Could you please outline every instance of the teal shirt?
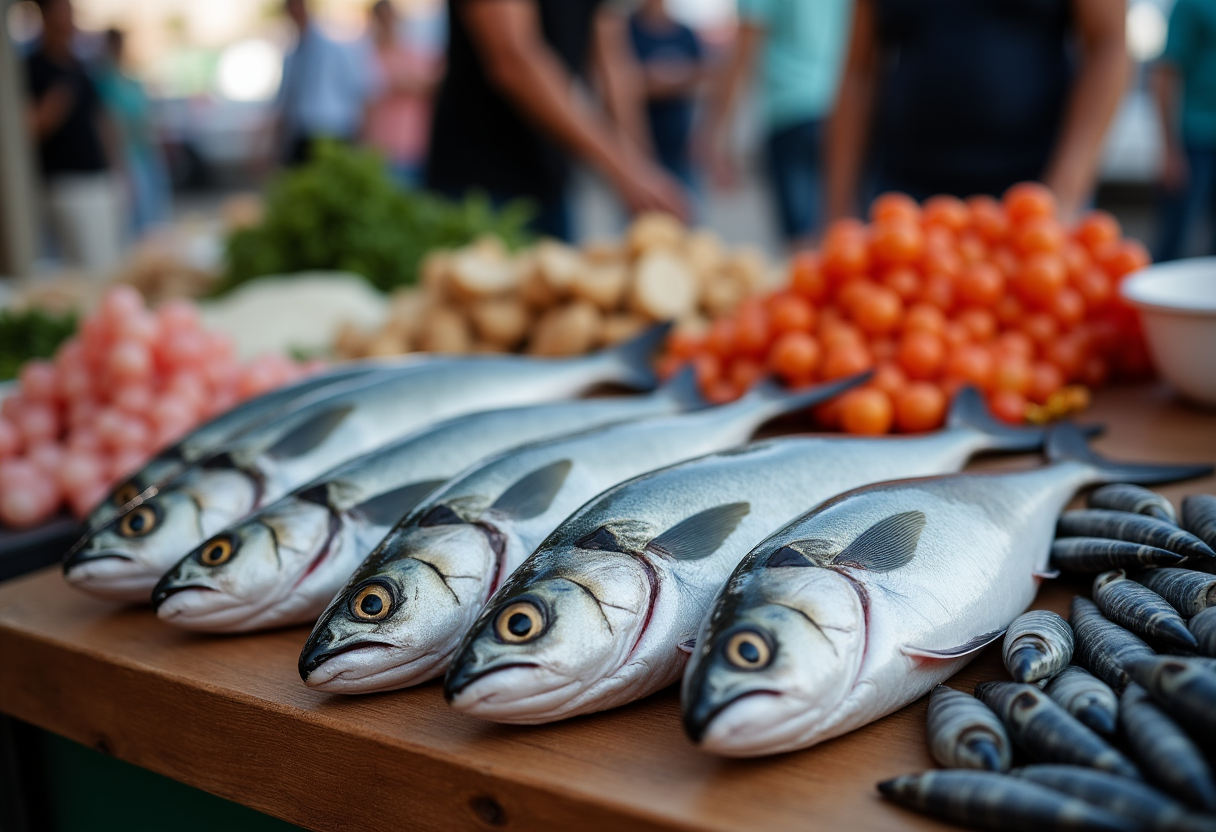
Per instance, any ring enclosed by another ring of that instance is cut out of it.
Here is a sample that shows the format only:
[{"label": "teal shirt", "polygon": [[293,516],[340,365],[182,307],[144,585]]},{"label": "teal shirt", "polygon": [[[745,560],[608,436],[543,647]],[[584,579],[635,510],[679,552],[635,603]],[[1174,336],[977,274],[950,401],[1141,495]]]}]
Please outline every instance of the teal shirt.
[{"label": "teal shirt", "polygon": [[1216,0],[1177,0],[1170,17],[1168,39],[1162,59],[1177,68],[1182,79],[1181,114],[1181,136],[1188,145],[1216,150]]},{"label": "teal shirt", "polygon": [[765,32],[760,73],[765,119],[770,129],[776,130],[802,122],[825,118],[833,107],[848,43],[852,9],[852,0],[737,0],[740,20],[763,28]]}]

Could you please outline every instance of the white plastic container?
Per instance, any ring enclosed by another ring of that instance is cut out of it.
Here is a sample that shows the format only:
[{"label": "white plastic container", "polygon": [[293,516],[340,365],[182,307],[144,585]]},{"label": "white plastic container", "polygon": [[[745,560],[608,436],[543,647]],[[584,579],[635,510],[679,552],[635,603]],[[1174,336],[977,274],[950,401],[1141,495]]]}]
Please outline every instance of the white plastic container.
[{"label": "white plastic container", "polygon": [[1140,311],[1150,353],[1157,371],[1187,398],[1216,408],[1216,256],[1173,261],[1149,267],[1127,278],[1120,287],[1121,295]]}]

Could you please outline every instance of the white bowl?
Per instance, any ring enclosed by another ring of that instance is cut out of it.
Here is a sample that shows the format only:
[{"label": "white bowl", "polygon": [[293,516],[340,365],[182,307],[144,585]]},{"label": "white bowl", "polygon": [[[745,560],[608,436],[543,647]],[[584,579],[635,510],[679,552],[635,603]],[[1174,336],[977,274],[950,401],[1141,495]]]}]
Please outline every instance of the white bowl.
[{"label": "white bowl", "polygon": [[1187,397],[1210,406],[1216,406],[1216,256],[1173,261],[1149,267],[1127,278],[1120,287],[1121,295],[1140,311],[1150,353],[1158,372]]}]

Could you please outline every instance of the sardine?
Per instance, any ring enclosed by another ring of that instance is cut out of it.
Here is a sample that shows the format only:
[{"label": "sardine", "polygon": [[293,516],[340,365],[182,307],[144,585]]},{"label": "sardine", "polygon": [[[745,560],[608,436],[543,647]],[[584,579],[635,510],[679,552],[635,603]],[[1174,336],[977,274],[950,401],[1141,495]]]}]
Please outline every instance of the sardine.
[{"label": "sardine", "polygon": [[1134,821],[1028,780],[992,772],[947,770],[903,776],[879,783],[877,787],[884,797],[905,807],[972,827],[999,832],[1142,832],[1142,827]]},{"label": "sardine", "polygon": [[1134,569],[1147,566],[1174,566],[1184,559],[1181,555],[1166,550],[1127,541],[1089,537],[1063,537],[1052,542],[1051,556],[1052,564],[1063,571],[1086,573],[1097,573],[1115,569]]},{"label": "sardine", "polygon": [[1058,536],[1063,537],[1105,537],[1133,542],[1164,549],[1185,556],[1216,557],[1216,553],[1199,538],[1169,522],[1144,515],[1126,512],[1097,509],[1085,509],[1065,512],[1060,518],[1058,524]]},{"label": "sardine", "polygon": [[1128,666],[1129,675],[1175,720],[1209,749],[1216,748],[1216,673],[1199,661],[1176,657],[1159,657],[1135,661]]},{"label": "sardine", "polygon": [[63,562],[68,583],[99,597],[121,601],[147,601],[156,582],[170,567],[207,538],[258,508],[275,501],[336,466],[436,422],[475,411],[563,399],[606,381],[641,387],[653,387],[650,354],[667,329],[660,326],[616,348],[576,359],[541,359],[518,356],[443,357],[410,362],[398,370],[375,373],[314,392],[294,401],[286,413],[243,433],[217,453],[185,470],[154,496],[82,539]]},{"label": "sardine", "polygon": [[1011,623],[1004,637],[1002,656],[1006,668],[1016,681],[1029,683],[1050,678],[1067,666],[1071,659],[1074,647],[1073,633],[1067,622],[1058,615],[1049,611],[1035,610],[1023,614]]},{"label": "sardine", "polygon": [[936,762],[947,768],[965,768],[995,771],[1008,771],[1011,763],[1011,749],[1008,736],[1000,719],[984,704],[969,694],[940,685],[931,692],[926,721],[926,731],[930,752]]},{"label": "sardine", "polygon": [[1182,502],[1181,527],[1195,535],[1216,550],[1216,495],[1204,494],[1196,494],[1184,497]]},{"label": "sardine", "polygon": [[815,508],[757,546],[736,569],[704,622],[684,682],[684,717],[687,734],[708,750],[733,756],[769,754],[805,747],[860,727],[907,704],[950,676],[999,635],[1031,604],[1047,563],[1056,517],[1078,488],[1099,481],[1152,481],[1201,474],[1208,466],[1137,466],[1103,460],[1087,448],[1080,433],[1068,424],[1052,430],[1047,446],[1053,465],[1030,471],[955,475],[873,485],[843,494]]},{"label": "sardine", "polygon": [[[996,425],[972,390],[958,402],[952,428],[934,435],[900,438],[795,438],[770,441],[647,474],[606,491],[571,515],[496,592],[462,642],[445,682],[445,693],[454,707],[473,716],[502,722],[539,723],[618,706],[645,696],[678,680],[702,617],[733,568],[750,548],[809,506],[849,488],[890,478],[958,470],[975,451],[993,447],[1033,448],[1042,434]],[[764,650],[764,644],[749,642],[742,651]]]},{"label": "sardine", "polygon": [[1078,662],[1107,684],[1117,693],[1122,693],[1129,681],[1126,665],[1135,659],[1155,656],[1156,652],[1142,640],[1129,631],[1105,618],[1093,602],[1078,596],[1072,600],[1070,619],[1073,628]]},{"label": "sardine", "polygon": [[1162,597],[1182,615],[1186,617],[1191,617],[1208,608],[1216,605],[1216,576],[1186,569],[1170,568],[1144,570],[1135,577],[1137,581]]},{"label": "sardine", "polygon": [[1115,570],[1098,575],[1095,579],[1092,592],[1093,600],[1104,615],[1110,620],[1135,632],[1143,634],[1180,648],[1192,650],[1197,647],[1197,641],[1187,628],[1186,622],[1164,598],[1141,584],[1128,579],[1124,570]]},{"label": "sardine", "polygon": [[1096,489],[1088,496],[1087,505],[1091,508],[1142,514],[1177,525],[1177,518],[1172,504],[1163,496],[1151,490],[1137,485],[1118,483],[1103,486]]},{"label": "sardine", "polygon": [[808,390],[792,391],[765,384],[736,402],[696,413],[634,422],[514,449],[482,461],[443,486],[399,523],[359,566],[316,623],[299,659],[299,672],[308,686],[332,692],[364,693],[417,684],[443,673],[459,640],[489,596],[538,544],[580,505],[614,483],[660,466],[740,444],[768,419],[828,399],[865,379],[858,376]]},{"label": "sardine", "polygon": [[153,594],[153,604],[162,620],[188,629],[235,632],[314,622],[362,560],[399,520],[443,483],[482,458],[527,443],[630,420],[703,407],[691,369],[655,393],[644,396],[587,399],[482,412],[447,420],[342,466],[212,537],[183,559],[161,579]]},{"label": "sardine", "polygon": [[1044,689],[1045,693],[1081,722],[1100,734],[1110,736],[1114,735],[1117,725],[1118,698],[1109,686],[1079,666],[1069,666],[1051,679]]},{"label": "sardine", "polygon": [[1131,683],[1123,694],[1120,703],[1120,724],[1133,753],[1142,766],[1146,776],[1167,791],[1199,809],[1216,813],[1216,782],[1200,748],[1154,703],[1147,692],[1137,684]]},{"label": "sardine", "polygon": [[1210,607],[1193,616],[1188,623],[1188,628],[1197,641],[1199,652],[1208,657],[1216,658],[1216,607]]}]

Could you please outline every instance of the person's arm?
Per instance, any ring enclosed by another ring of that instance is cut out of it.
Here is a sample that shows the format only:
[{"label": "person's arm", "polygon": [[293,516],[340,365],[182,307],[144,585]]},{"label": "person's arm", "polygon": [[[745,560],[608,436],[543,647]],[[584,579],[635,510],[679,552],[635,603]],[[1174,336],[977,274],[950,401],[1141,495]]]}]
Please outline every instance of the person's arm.
[{"label": "person's arm", "polygon": [[849,48],[833,112],[829,122],[825,152],[825,194],[829,221],[851,215],[856,211],[861,179],[871,128],[877,95],[879,63],[879,49],[873,0],[856,0]]},{"label": "person's arm", "polygon": [[558,142],[603,172],[632,211],[659,210],[686,217],[686,206],[681,188],[655,165],[629,149],[616,132],[576,94],[570,74],[543,38],[536,4],[527,0],[473,0],[461,4],[459,11],[492,84],[527,117]]},{"label": "person's arm", "polygon": [[1126,88],[1129,69],[1125,30],[1126,3],[1109,0],[1073,0],[1073,10],[1082,53],[1080,70],[1070,92],[1060,138],[1044,175],[1044,182],[1056,193],[1062,218],[1071,219],[1080,211],[1093,192],[1104,137]]},{"label": "person's arm", "polygon": [[763,46],[766,30],[756,22],[741,21],[730,57],[712,85],[698,154],[708,165],[715,181],[722,185],[730,186],[738,181],[731,144],[732,115],[737,101],[749,83],[758,53]]},{"label": "person's arm", "polygon": [[652,148],[644,117],[644,83],[640,68],[628,45],[625,15],[604,5],[596,14],[592,38],[591,65],[608,113],[625,139],[644,151],[650,152]]}]

